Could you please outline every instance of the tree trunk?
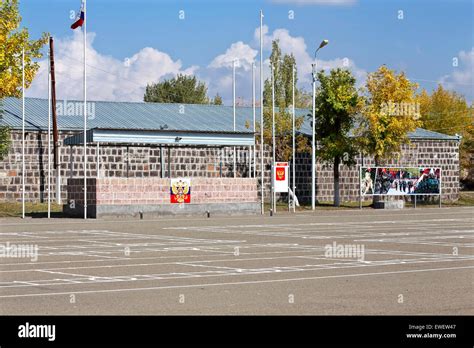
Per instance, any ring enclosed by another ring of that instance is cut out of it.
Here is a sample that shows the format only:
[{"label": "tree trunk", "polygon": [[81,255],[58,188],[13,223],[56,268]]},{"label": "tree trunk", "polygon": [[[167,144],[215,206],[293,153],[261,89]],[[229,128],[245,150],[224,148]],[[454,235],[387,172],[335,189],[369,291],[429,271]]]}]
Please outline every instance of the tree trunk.
[{"label": "tree trunk", "polygon": [[335,208],[340,206],[340,201],[339,182],[339,172],[340,158],[341,157],[337,156],[334,159],[334,169],[333,167],[334,173],[334,204]]},{"label": "tree trunk", "polygon": [[[374,195],[373,198],[373,207],[375,206],[376,202],[378,202],[382,201],[382,196],[378,196]],[[374,157],[375,167],[379,167],[381,162],[379,157],[377,156]],[[375,182],[377,178],[377,176],[376,176],[374,181],[373,184],[374,185],[373,188],[375,191]],[[376,174],[378,173],[377,171]]]}]

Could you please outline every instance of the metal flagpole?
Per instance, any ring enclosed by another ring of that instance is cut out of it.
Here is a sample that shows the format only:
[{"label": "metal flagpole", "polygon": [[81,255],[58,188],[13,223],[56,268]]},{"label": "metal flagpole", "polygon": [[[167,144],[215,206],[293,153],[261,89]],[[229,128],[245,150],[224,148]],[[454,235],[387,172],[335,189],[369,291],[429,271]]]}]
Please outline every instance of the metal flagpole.
[{"label": "metal flagpole", "polygon": [[48,68],[48,187],[48,218],[52,217],[51,216],[51,63],[49,59],[47,60],[49,61]]},{"label": "metal flagpole", "polygon": [[[253,129],[255,135],[256,125],[256,100],[255,89],[256,91],[255,84],[255,62],[253,62],[252,65],[252,94],[253,114]],[[255,179],[256,175],[256,147],[254,144],[253,150],[254,154],[253,155],[253,176]]]},{"label": "metal flagpole", "polygon": [[292,147],[293,152],[292,156],[293,160],[292,167],[292,171],[293,197],[293,212],[295,212],[296,208],[295,201],[296,203],[296,185],[295,174],[296,176],[295,163],[296,158],[295,151],[296,142],[295,139],[295,77],[296,71],[295,66],[293,66],[292,75],[292,112]]},{"label": "metal flagpole", "polygon": [[[233,62],[233,127],[234,133],[236,130],[236,102],[235,83],[235,73],[236,63],[236,59],[234,59]],[[234,179],[236,176],[236,148],[234,145],[233,152],[233,165]]]},{"label": "metal flagpole", "polygon": [[312,174],[312,210],[315,210],[315,197],[316,187],[315,189],[316,182],[315,178],[316,164],[316,154],[315,131],[315,105],[316,85],[316,81],[315,62],[312,66],[313,87],[312,110],[312,124],[313,122],[312,129],[312,164],[311,168]]},{"label": "metal flagpole", "polygon": [[84,0],[83,7],[84,5],[84,26],[83,35],[84,72],[84,131],[83,136],[84,146],[84,150],[83,148],[84,154],[84,219],[87,219],[87,156],[86,152],[87,148],[87,105],[86,107],[87,100],[86,75],[87,77],[86,62],[87,62],[86,55],[86,49],[87,21],[86,0]]},{"label": "metal flagpole", "polygon": [[274,172],[275,168],[274,167],[276,158],[275,151],[275,106],[274,85],[274,68],[272,64],[270,65],[271,69],[272,93],[272,204],[273,212],[276,213],[276,199],[274,183]]},{"label": "metal flagpole", "polygon": [[261,164],[261,214],[264,214],[264,121],[263,110],[264,106],[263,99],[263,19],[264,15],[262,10],[260,10],[260,129],[261,135],[260,142]]},{"label": "metal flagpole", "polygon": [[25,51],[23,47],[22,54],[22,218],[25,219]]}]

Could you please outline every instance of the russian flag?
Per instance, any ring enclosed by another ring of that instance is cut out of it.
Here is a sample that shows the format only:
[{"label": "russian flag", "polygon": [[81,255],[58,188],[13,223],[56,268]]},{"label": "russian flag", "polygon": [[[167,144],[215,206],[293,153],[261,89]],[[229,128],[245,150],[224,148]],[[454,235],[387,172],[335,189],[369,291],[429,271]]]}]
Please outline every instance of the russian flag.
[{"label": "russian flag", "polygon": [[71,25],[71,29],[73,29],[73,30],[79,27],[83,27],[82,26],[84,23],[85,18],[84,9],[84,4],[83,2],[81,8],[80,13],[79,17],[78,15],[75,22]]}]

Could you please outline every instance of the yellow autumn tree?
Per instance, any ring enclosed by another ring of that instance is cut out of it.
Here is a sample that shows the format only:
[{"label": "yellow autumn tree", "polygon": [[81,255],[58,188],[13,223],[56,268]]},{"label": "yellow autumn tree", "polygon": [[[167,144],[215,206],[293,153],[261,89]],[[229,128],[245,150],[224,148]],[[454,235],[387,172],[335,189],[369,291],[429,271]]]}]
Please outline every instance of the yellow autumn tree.
[{"label": "yellow autumn tree", "polygon": [[44,32],[40,39],[36,40],[29,40],[28,28],[20,28],[21,18],[18,7],[18,0],[0,0],[0,98],[11,96],[19,97],[21,93],[22,77],[22,50],[25,49],[25,86],[28,88],[39,68],[39,64],[33,60],[42,57],[41,49],[48,40],[48,34]]},{"label": "yellow autumn tree", "polygon": [[[22,78],[22,52],[24,47],[25,53],[25,87],[28,88],[39,68],[39,64],[34,59],[42,58],[41,49],[48,39],[48,34],[44,33],[40,39],[36,40],[30,40],[27,28],[20,28],[21,18],[18,7],[18,0],[0,0],[0,119],[2,116],[2,111],[1,100],[5,97],[11,96],[18,97],[21,95]],[[6,127],[0,127],[0,159],[4,157],[8,152],[10,141],[9,129]]]},{"label": "yellow autumn tree", "polygon": [[416,92],[418,85],[410,81],[403,72],[397,73],[383,65],[375,72],[368,74],[366,85],[366,104],[361,114],[359,125],[355,131],[360,146],[363,152],[374,157],[376,165],[381,165],[383,160],[398,155],[400,151],[401,145],[409,141],[407,134],[422,125],[419,119],[419,110],[417,106]]},{"label": "yellow autumn tree", "polygon": [[472,107],[469,107],[464,97],[456,92],[447,90],[440,85],[435,89],[430,96],[424,89],[417,98],[420,104],[421,116],[421,120],[423,123],[423,128],[445,134],[462,136],[461,140],[460,149],[461,178],[464,179],[467,175],[472,165],[471,162],[474,155],[474,116]]}]

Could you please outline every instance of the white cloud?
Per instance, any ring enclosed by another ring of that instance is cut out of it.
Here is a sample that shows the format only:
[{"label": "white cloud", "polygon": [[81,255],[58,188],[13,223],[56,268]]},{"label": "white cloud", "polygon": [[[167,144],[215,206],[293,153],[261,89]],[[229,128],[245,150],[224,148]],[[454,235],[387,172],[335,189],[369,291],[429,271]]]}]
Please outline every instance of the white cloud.
[{"label": "white cloud", "polygon": [[[289,54],[293,53],[298,68],[299,82],[303,84],[310,83],[311,79],[312,64],[316,63],[317,70],[328,70],[339,67],[351,70],[356,78],[359,86],[365,82],[366,71],[357,67],[354,61],[347,57],[338,57],[330,60],[314,59],[314,52],[321,42],[312,43],[309,48],[303,37],[297,37],[291,36],[290,32],[286,29],[275,29],[270,35],[268,27],[264,24],[263,29],[264,36],[263,39],[264,50],[271,51],[272,40],[278,40],[283,54]],[[257,28],[254,33],[254,44],[260,41],[260,28]],[[325,50],[330,49],[330,43]]]},{"label": "white cloud", "polygon": [[241,41],[234,43],[227,49],[225,53],[218,56],[214,58],[212,62],[209,64],[209,68],[232,68],[234,59],[238,59],[239,68],[240,67],[247,71],[251,69],[252,64],[255,60],[258,53],[258,51],[251,48],[249,45],[245,44]]},{"label": "white cloud", "polygon": [[[314,50],[321,42],[311,43],[309,49],[303,37],[292,36],[288,30],[280,28],[270,33],[268,26],[264,25],[262,29],[263,34],[264,62],[263,71],[265,80],[269,77],[270,73],[268,56],[271,52],[272,40],[279,40],[279,45],[283,54],[294,54],[298,71],[298,87],[311,90],[311,80],[312,64],[316,63],[317,70],[328,70],[339,67],[351,70],[357,80],[357,86],[364,85],[367,72],[356,66],[355,62],[347,57],[337,57],[330,60],[314,59]],[[208,68],[201,72],[208,83],[210,95],[213,96],[217,92],[222,96],[225,104],[232,104],[232,60],[239,57],[243,63],[241,69],[237,69],[236,83],[237,97],[242,97],[249,103],[251,99],[251,62],[259,59],[260,27],[256,27],[253,39],[248,45],[241,41],[234,43],[223,53],[214,58]],[[256,74],[257,100],[259,95],[259,62],[256,62]]]},{"label": "white cloud", "polygon": [[458,61],[457,60],[458,66],[454,67],[452,73],[448,75],[441,77],[439,81],[444,87],[448,89],[455,90],[463,94],[466,98],[472,102],[474,99],[474,53],[474,47],[472,47],[470,51],[460,51],[457,57]]},{"label": "white cloud", "polygon": [[[88,99],[93,100],[126,101],[142,101],[145,87],[147,83],[156,82],[160,79],[167,76],[173,76],[179,73],[192,74],[198,69],[195,65],[184,69],[180,60],[174,60],[167,54],[150,47],[145,47],[131,57],[122,61],[112,57],[101,54],[94,49],[93,45],[95,34],[89,33],[87,43],[87,83]],[[74,33],[72,37],[55,41],[55,67],[57,99],[82,99],[83,93],[83,34],[79,31]],[[40,61],[40,69],[31,87],[28,91],[28,96],[47,98],[47,59]]]},{"label": "white cloud", "polygon": [[[252,77],[251,67],[253,62],[259,59],[259,28],[256,28],[254,40],[247,43],[240,41],[231,44],[223,53],[218,55],[203,69],[196,66],[184,67],[179,59],[175,61],[166,53],[150,47],[145,47],[127,59],[121,60],[97,52],[93,46],[95,34],[88,34],[88,70],[87,77],[88,99],[93,100],[126,101],[142,101],[146,84],[174,76],[179,73],[188,74],[196,74],[199,79],[207,83],[209,96],[214,97],[218,92],[228,106],[232,103],[232,61],[239,58],[240,65],[236,72],[236,94],[248,103],[251,99]],[[58,99],[82,99],[83,87],[82,32],[75,32],[73,36],[55,42],[56,89]],[[264,25],[264,79],[269,77],[268,57],[271,51],[271,41],[278,39],[283,53],[294,53],[298,70],[299,88],[311,89],[311,64],[315,62],[313,49],[318,43],[307,45],[303,37],[292,36],[287,29],[276,29],[270,33],[269,28]],[[354,61],[346,57],[337,57],[330,60],[317,59],[317,68],[327,70],[337,67],[345,67],[351,69],[357,79],[359,85],[365,82],[366,72],[356,66]],[[40,69],[27,95],[37,97],[47,98],[47,59],[40,61]],[[259,95],[259,65],[257,61],[255,72],[256,77],[257,99]]]},{"label": "white cloud", "polygon": [[358,0],[269,0],[273,3],[282,4],[308,5],[351,5],[355,4]]}]

